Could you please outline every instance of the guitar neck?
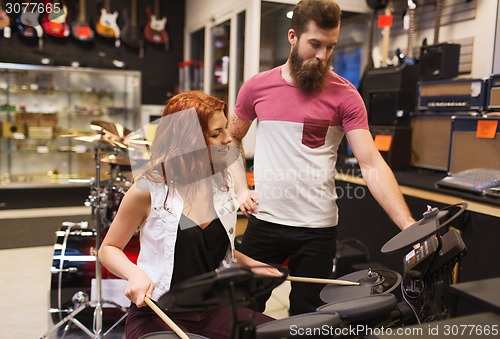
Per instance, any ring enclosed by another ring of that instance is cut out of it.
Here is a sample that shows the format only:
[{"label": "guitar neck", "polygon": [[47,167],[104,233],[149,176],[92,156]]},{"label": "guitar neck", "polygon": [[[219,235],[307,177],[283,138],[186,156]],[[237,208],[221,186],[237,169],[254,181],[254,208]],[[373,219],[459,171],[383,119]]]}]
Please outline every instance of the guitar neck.
[{"label": "guitar neck", "polygon": [[160,5],[159,0],[155,0],[154,7],[154,13],[157,19],[161,18],[160,17]]},{"label": "guitar neck", "polygon": [[137,26],[137,0],[131,0],[131,24],[133,27]]},{"label": "guitar neck", "polygon": [[414,20],[415,18],[415,9],[410,9],[408,13],[409,17],[409,30],[408,37],[407,56],[409,58],[413,58],[413,41],[415,26]]},{"label": "guitar neck", "polygon": [[[390,27],[389,25],[384,27],[383,34],[382,56],[381,66],[387,66],[387,61],[389,57],[389,53],[390,31]],[[388,16],[392,15],[392,4],[393,3],[389,2],[384,11],[384,15]]]},{"label": "guitar neck", "polygon": [[434,27],[434,45],[437,45],[439,42],[439,37],[441,21],[442,5],[442,0],[436,0],[436,11]]},{"label": "guitar neck", "polygon": [[86,21],[86,7],[85,0],[79,0],[79,13],[78,22],[81,23],[85,23]]},{"label": "guitar neck", "polygon": [[3,2],[4,1],[0,0],[0,29],[2,29],[9,26],[10,24],[10,19],[6,12],[4,11],[3,6]]},{"label": "guitar neck", "polygon": [[104,5],[104,7],[108,13],[111,11],[110,0],[105,0]]}]

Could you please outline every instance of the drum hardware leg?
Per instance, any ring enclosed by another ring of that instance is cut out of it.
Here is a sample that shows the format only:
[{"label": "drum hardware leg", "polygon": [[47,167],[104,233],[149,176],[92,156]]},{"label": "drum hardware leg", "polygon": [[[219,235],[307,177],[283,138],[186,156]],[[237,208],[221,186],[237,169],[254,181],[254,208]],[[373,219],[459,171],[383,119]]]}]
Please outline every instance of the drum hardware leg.
[{"label": "drum hardware leg", "polygon": [[[58,322],[42,336],[42,339],[44,338],[48,338],[48,335],[61,326],[67,323],[67,322],[71,322],[73,323],[88,335],[91,337],[94,337],[94,334],[82,324],[79,320],[74,317],[90,305],[90,303],[86,302],[77,308]],[[66,333],[66,328],[65,331]]]},{"label": "drum hardware leg", "polygon": [[230,338],[247,339],[251,339],[256,338],[256,329],[255,325],[253,321],[243,320],[238,319],[237,307],[235,297],[235,289],[234,282],[230,280],[229,285],[229,292],[231,300],[232,316],[232,325],[231,334]]},{"label": "drum hardware leg", "polygon": [[128,310],[124,310],[125,313],[123,314],[121,318],[110,327],[103,335],[104,338],[107,335],[117,327],[121,322],[125,320],[128,314]]}]

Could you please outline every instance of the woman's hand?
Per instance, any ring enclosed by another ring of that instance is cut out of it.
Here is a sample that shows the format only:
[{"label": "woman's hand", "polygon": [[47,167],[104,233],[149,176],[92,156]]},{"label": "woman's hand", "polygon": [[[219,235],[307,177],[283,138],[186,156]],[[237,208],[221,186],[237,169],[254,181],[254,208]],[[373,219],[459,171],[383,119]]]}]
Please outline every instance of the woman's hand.
[{"label": "woman's hand", "polygon": [[249,190],[248,189],[246,198],[240,205],[240,209],[243,214],[248,218],[254,213],[256,213],[259,202],[258,196],[254,190]]},{"label": "woman's hand", "polygon": [[145,300],[145,296],[151,299],[154,286],[149,276],[145,272],[139,269],[132,274],[129,278],[125,291],[125,296],[133,303],[138,307],[142,307],[146,305]]},{"label": "woman's hand", "polygon": [[259,275],[275,277],[281,277],[284,275],[281,271],[274,267],[259,261],[253,259],[244,254],[239,251],[235,250],[234,252],[236,261],[239,265],[247,267],[251,269],[252,273]]},{"label": "woman's hand", "polygon": [[283,276],[283,272],[281,272],[276,268],[272,266],[267,265],[263,263],[260,263],[260,265],[250,267],[251,271],[256,275],[263,276],[277,277],[281,277]]}]

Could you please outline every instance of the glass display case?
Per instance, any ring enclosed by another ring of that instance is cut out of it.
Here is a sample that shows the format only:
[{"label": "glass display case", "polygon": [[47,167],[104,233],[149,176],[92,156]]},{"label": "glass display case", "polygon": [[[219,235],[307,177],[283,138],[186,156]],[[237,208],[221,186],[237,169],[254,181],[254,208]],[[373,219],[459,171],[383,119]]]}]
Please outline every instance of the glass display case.
[{"label": "glass display case", "polygon": [[230,39],[231,21],[229,20],[211,28],[212,37],[212,54],[213,68],[211,80],[211,94],[227,102],[229,94],[229,73],[230,51]]},{"label": "glass display case", "polygon": [[[95,155],[98,143],[95,138],[98,132],[90,127],[96,121],[98,125],[108,122],[118,124],[130,130],[138,129],[141,98],[141,74],[137,71],[129,71],[24,65],[0,63],[0,187],[18,184],[61,184],[94,177],[96,172]],[[126,150],[104,145],[104,151],[126,156]],[[109,162],[100,171],[104,173]]]}]

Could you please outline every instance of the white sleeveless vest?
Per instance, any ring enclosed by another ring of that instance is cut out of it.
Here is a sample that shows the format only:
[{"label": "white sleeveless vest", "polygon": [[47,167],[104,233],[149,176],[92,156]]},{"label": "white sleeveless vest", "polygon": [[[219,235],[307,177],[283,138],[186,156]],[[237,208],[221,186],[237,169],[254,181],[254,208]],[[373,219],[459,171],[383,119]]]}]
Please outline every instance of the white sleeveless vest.
[{"label": "white sleeveless vest", "polygon": [[[157,300],[170,289],[173,272],[175,245],[180,218],[183,210],[183,200],[176,188],[169,195],[166,205],[170,210],[165,209],[164,204],[168,189],[164,183],[156,183],[141,177],[141,180],[147,180],[151,196],[151,207],[150,214],[140,228],[140,250],[137,263],[152,280],[155,288],[151,299]],[[222,191],[213,185],[214,199],[214,208],[230,240],[230,247],[226,254],[223,264],[228,266],[234,259],[234,243],[238,204],[234,191],[234,186],[229,175],[229,192]]]}]

